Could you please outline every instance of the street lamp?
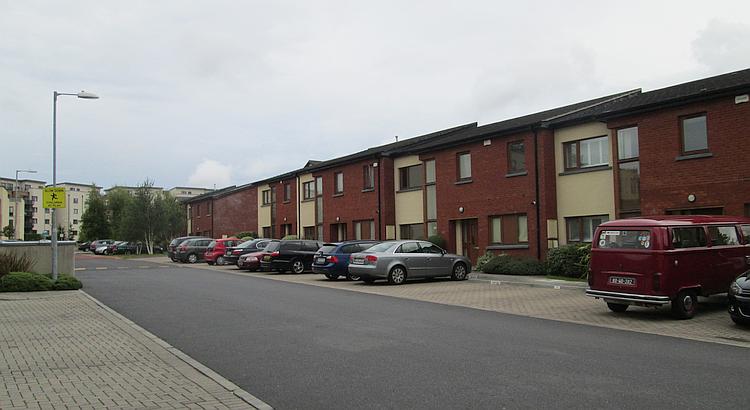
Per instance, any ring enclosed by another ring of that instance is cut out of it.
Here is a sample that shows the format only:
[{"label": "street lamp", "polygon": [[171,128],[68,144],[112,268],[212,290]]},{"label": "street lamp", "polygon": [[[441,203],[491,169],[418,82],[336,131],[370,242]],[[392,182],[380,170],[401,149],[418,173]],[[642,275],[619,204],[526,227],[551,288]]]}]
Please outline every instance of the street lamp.
[{"label": "street lamp", "polygon": [[[53,95],[53,187],[56,187],[56,110],[57,98],[62,95],[69,96],[75,96],[82,99],[99,99],[98,95],[89,92],[83,91],[76,93],[60,93],[54,90]],[[58,256],[56,208],[53,208],[51,221],[52,223],[51,231],[52,269],[53,280],[56,281],[58,277]]]},{"label": "street lamp", "polygon": [[15,170],[15,180],[14,203],[14,237],[13,239],[17,240],[19,236],[18,233],[18,200],[19,182],[18,177],[19,173],[36,173],[36,170]]}]

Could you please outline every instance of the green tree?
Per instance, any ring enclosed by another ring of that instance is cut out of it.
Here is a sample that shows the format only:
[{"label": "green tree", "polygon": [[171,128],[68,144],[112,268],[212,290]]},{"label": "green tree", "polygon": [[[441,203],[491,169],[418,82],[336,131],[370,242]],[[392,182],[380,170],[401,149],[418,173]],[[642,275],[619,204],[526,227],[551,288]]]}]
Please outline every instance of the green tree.
[{"label": "green tree", "polygon": [[165,216],[165,220],[164,229],[159,236],[158,240],[162,242],[168,242],[173,238],[181,235],[186,229],[186,208],[170,194],[166,192],[160,196]]},{"label": "green tree", "polygon": [[6,237],[7,238],[13,238],[14,236],[15,230],[12,223],[8,223],[10,224],[6,226],[2,229],[2,236]]},{"label": "green tree", "polygon": [[125,238],[125,213],[130,204],[133,199],[131,194],[126,190],[118,188],[108,192],[106,199],[110,224],[113,238],[118,239]]},{"label": "green tree", "polygon": [[111,229],[107,213],[107,207],[104,199],[101,195],[96,187],[92,186],[87,202],[87,206],[81,219],[81,240],[92,240],[108,238],[111,233]]}]

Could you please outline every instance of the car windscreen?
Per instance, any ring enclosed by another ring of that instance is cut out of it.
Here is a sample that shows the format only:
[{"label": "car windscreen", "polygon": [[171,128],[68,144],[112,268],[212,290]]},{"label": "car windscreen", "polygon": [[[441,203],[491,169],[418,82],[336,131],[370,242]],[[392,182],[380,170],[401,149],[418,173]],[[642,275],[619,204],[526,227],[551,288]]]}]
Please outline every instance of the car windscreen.
[{"label": "car windscreen", "polygon": [[268,252],[272,252],[278,250],[280,246],[280,242],[270,242],[264,249],[264,251]]},{"label": "car windscreen", "polygon": [[337,246],[338,245],[323,245],[318,251],[325,254],[329,254],[336,250]]},{"label": "car windscreen", "polygon": [[387,252],[393,248],[397,245],[398,245],[398,242],[384,242],[373,246],[363,252],[371,253],[378,252]]},{"label": "car windscreen", "polygon": [[243,242],[237,245],[235,248],[241,248],[243,249],[248,248],[255,248],[255,244],[256,244],[260,241],[258,240],[251,240],[249,241]]},{"label": "car windscreen", "polygon": [[213,248],[216,246],[216,241],[211,241],[208,246],[208,247]]},{"label": "car windscreen", "polygon": [[598,243],[597,242],[599,248],[614,248],[637,249],[648,249],[651,245],[651,232],[648,230],[624,229],[607,229],[600,232]]},{"label": "car windscreen", "polygon": [[175,246],[180,241],[177,239],[173,239],[170,243],[169,245],[171,246]]}]

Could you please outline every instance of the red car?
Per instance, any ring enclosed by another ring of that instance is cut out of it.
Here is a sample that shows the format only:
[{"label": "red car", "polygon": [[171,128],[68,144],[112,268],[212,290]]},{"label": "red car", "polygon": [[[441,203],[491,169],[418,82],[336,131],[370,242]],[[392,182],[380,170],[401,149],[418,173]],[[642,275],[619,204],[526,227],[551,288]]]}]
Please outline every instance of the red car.
[{"label": "red car", "polygon": [[209,245],[204,255],[205,261],[210,265],[225,265],[225,260],[224,256],[227,247],[234,247],[243,241],[233,237],[233,238],[214,239]]},{"label": "red car", "polygon": [[[258,250],[260,251],[244,254],[240,256],[237,262],[238,268],[242,270],[257,271],[260,267],[260,260],[266,255],[271,253],[264,250]],[[268,244],[280,242],[277,240],[271,240]]]},{"label": "red car", "polygon": [[669,304],[675,317],[687,320],[694,315],[697,305],[697,296],[706,296],[727,292],[734,279],[749,268],[750,260],[750,219],[745,217],[723,216],[671,216],[634,218],[611,221],[601,224],[597,229],[592,246],[588,295],[605,301],[612,312],[623,312],[631,305],[656,307]]}]

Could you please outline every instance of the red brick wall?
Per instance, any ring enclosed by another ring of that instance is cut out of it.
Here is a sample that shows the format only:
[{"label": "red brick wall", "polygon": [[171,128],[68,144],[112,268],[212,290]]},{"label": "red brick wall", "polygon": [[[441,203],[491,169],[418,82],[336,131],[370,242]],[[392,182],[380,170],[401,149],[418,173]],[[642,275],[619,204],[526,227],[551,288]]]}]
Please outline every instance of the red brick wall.
[{"label": "red brick wall", "polygon": [[[276,219],[275,223],[277,236],[281,239],[282,235],[282,225],[287,224],[291,224],[292,226],[291,235],[297,235],[297,224],[298,216],[296,202],[297,204],[297,195],[298,191],[296,178],[286,179],[280,182],[282,183],[276,182],[271,183],[276,187]],[[291,194],[290,201],[284,202],[284,183],[289,183],[291,187]]]},{"label": "red brick wall", "polygon": [[[641,170],[640,182],[641,210],[642,215],[664,214],[668,209],[724,207],[724,215],[743,215],[745,203],[750,203],[750,172],[746,162],[750,155],[750,103],[734,104],[734,95],[704,102],[690,104],[627,117],[608,122],[608,127],[615,129],[626,126],[637,125],[639,133],[639,151]],[[676,157],[681,156],[681,143],[680,116],[705,112],[707,116],[708,147],[713,157],[677,161]],[[688,194],[694,194],[697,199],[692,204],[687,200]]]},{"label": "red brick wall", "polygon": [[248,231],[257,231],[258,222],[257,199],[257,187],[251,186],[215,199],[214,204],[213,216],[214,224],[213,237],[220,238],[224,235],[231,236],[239,232]]},{"label": "red brick wall", "polygon": [[191,225],[191,230],[190,234],[195,235],[202,235],[208,231],[209,235],[213,237],[213,212],[208,212],[211,207],[212,198],[207,198],[199,201],[191,202],[191,216],[192,220]]}]

